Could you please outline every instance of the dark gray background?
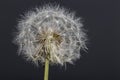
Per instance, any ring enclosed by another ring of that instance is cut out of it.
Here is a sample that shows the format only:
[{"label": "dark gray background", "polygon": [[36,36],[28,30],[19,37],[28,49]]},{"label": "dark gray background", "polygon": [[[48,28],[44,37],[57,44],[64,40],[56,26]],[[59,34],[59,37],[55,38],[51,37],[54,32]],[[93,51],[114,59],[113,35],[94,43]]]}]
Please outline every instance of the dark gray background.
[{"label": "dark gray background", "polygon": [[12,33],[15,32],[15,27],[20,16],[22,14],[28,10],[35,7],[40,6],[44,4],[49,2],[55,4],[55,3],[60,4],[60,5],[70,9],[71,10],[76,11],[77,15],[83,18],[83,22],[85,29],[87,29],[88,30],[87,35],[88,33],[89,42],[88,47],[89,49],[87,54],[83,50],[81,59],[77,60],[74,65],[67,64],[67,68],[65,71],[65,67],[55,66],[51,66],[50,69],[50,75],[49,80],[120,80],[120,46],[119,42],[120,40],[120,1],[118,0],[60,0],[56,1],[52,0],[0,0],[0,80],[43,80],[43,73],[44,69],[42,65],[38,68],[33,65],[30,63],[25,61],[22,57],[17,55],[17,46],[12,43],[12,39],[13,39]]}]

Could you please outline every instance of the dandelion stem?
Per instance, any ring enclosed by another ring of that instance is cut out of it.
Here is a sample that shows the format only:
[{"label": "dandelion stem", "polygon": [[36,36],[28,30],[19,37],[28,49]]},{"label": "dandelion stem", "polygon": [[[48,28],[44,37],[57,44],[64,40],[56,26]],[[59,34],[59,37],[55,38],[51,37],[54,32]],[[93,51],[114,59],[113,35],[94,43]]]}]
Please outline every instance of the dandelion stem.
[{"label": "dandelion stem", "polygon": [[45,62],[45,66],[44,75],[44,80],[48,80],[49,72],[49,59],[46,58]]}]

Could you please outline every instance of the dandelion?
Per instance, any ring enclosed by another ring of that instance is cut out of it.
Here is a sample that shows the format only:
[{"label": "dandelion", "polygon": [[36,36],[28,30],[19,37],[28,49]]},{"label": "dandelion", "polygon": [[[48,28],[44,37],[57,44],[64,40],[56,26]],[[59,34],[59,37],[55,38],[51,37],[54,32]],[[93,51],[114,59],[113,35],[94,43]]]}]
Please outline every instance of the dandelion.
[{"label": "dandelion", "polygon": [[16,36],[15,41],[19,47],[19,53],[24,55],[27,60],[36,63],[37,65],[39,61],[40,63],[44,64],[45,62],[45,80],[48,80],[48,74],[49,64],[59,64],[63,66],[66,63],[71,63],[71,64],[75,61],[80,58],[80,51],[81,49],[85,49],[86,47],[85,42],[86,44],[86,36],[82,28],[83,26],[81,22],[81,18],[77,18],[74,13],[71,13],[67,10],[58,6],[52,6],[48,5],[41,8],[36,8],[36,9],[25,14],[23,18],[20,20],[17,29],[18,27],[18,33]]}]

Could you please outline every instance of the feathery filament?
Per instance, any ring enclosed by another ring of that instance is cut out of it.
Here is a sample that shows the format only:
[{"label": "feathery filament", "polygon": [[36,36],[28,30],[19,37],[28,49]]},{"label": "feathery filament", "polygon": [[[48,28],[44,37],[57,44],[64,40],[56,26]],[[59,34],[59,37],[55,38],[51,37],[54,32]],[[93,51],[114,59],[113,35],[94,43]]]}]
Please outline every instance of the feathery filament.
[{"label": "feathery filament", "polygon": [[73,63],[73,61],[79,58],[80,58],[80,50],[86,48],[86,34],[84,33],[82,28],[83,26],[81,22],[80,18],[76,18],[74,14],[69,12],[63,8],[61,8],[58,6],[45,6],[42,8],[38,8],[34,11],[31,11],[25,14],[25,16],[20,21],[18,25],[18,31],[19,31],[15,39],[15,41],[19,46],[19,53],[21,53],[25,55],[28,61],[29,60],[30,60],[36,63],[39,61],[42,63],[44,63],[46,58],[48,58],[51,64],[60,64],[62,65],[67,62],[69,63]]}]

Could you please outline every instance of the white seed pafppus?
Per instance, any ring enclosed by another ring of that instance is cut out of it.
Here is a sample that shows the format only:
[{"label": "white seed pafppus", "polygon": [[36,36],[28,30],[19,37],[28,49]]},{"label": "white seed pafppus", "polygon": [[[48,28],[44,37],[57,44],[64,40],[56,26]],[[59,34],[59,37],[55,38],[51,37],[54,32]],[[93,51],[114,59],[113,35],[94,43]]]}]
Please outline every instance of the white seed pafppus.
[{"label": "white seed pafppus", "polygon": [[82,28],[83,26],[81,22],[81,19],[76,17],[74,13],[71,13],[67,10],[58,6],[52,6],[48,5],[41,8],[36,8],[36,9],[25,14],[23,18],[19,21],[17,28],[18,28],[18,34],[16,35],[15,40],[16,43],[19,47],[19,53],[24,55],[26,59],[34,62],[37,63],[39,62],[44,63],[46,58],[48,58],[50,62],[50,64],[59,64],[64,65],[66,62],[71,63],[76,60],[80,58],[80,50],[86,48],[86,35],[83,30]]}]

